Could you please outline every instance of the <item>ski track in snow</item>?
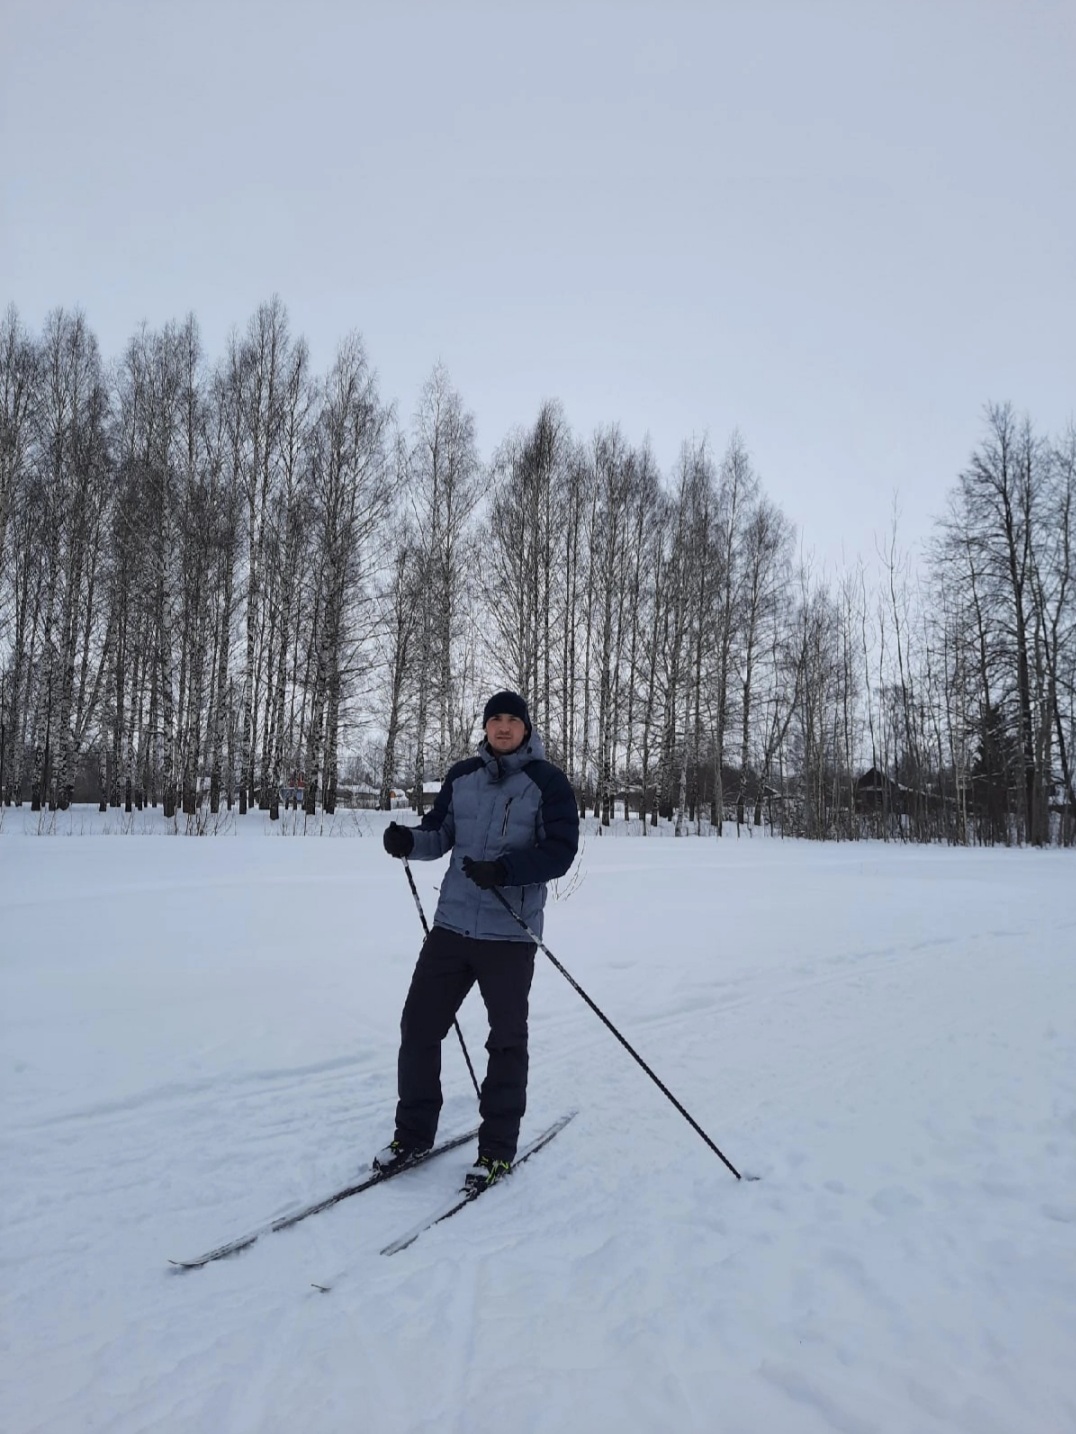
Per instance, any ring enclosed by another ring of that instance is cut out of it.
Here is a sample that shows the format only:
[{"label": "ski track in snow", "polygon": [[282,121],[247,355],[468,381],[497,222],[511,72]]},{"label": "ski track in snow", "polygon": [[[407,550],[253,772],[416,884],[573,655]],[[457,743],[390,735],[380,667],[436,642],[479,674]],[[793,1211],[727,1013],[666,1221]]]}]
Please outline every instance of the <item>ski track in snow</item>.
[{"label": "ski track in snow", "polygon": [[[167,1257],[191,1255],[355,1179],[391,1126],[398,1017],[420,936],[409,892],[374,841],[266,841],[253,815],[249,835],[183,843],[83,836],[63,841],[0,836],[0,896],[7,918],[0,968],[0,1061],[4,1092],[0,1187],[0,1425],[6,1434],[289,1433],[602,1430],[806,1434],[1060,1434],[1076,1427],[1076,1096],[1074,880],[1071,854],[810,846],[770,841],[587,841],[579,890],[550,907],[546,934],[552,949],[737,1166],[764,1178],[737,1184],[541,955],[532,1004],[531,1105],[523,1137],[574,1106],[580,1115],[510,1181],[390,1260],[377,1250],[445,1199],[471,1158],[464,1148],[199,1272],[168,1273]],[[471,1124],[475,1099],[453,1037],[445,1043],[443,1135]],[[475,995],[460,1019],[476,1062],[486,1030]],[[433,916],[438,867],[415,868],[427,914]]]}]

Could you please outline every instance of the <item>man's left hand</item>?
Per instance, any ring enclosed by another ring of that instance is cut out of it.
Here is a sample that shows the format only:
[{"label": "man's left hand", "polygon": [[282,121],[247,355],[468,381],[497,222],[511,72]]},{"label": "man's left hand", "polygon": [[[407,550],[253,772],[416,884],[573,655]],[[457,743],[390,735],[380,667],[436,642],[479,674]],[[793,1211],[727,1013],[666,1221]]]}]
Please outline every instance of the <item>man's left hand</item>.
[{"label": "man's left hand", "polygon": [[487,890],[504,885],[507,879],[507,871],[502,860],[488,861],[476,861],[466,856],[462,863],[463,872],[479,889]]}]

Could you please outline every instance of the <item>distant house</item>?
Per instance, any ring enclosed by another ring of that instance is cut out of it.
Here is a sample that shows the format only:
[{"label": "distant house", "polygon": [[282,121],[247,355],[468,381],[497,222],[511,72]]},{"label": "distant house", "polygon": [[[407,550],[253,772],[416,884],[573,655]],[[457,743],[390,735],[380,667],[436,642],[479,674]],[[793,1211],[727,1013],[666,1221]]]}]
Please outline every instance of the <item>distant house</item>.
[{"label": "distant house", "polygon": [[955,798],[936,790],[926,790],[901,783],[877,767],[871,767],[855,781],[855,810],[860,814],[884,812],[890,815],[920,817],[927,813],[935,815],[955,806]]},{"label": "distant house", "polygon": [[892,813],[904,813],[909,790],[879,768],[872,766],[856,780],[855,789],[856,810],[861,813],[884,811]]},{"label": "distant house", "polygon": [[368,784],[358,783],[347,789],[351,807],[359,809],[376,810],[379,804],[380,794],[379,789]]},{"label": "distant house", "polygon": [[416,786],[411,789],[410,796],[410,804],[417,808],[421,805],[425,808],[431,807],[443,784],[442,780],[425,780],[421,786],[421,804],[419,799],[420,795],[419,788]]},{"label": "distant house", "polygon": [[734,814],[742,795],[745,806],[752,807],[759,801],[767,803],[782,799],[779,790],[763,780],[760,774],[750,767],[742,769],[722,763],[722,789],[725,812]]},{"label": "distant house", "polygon": [[281,783],[279,790],[279,801],[286,807],[293,807],[297,809],[303,807],[305,796],[305,776],[302,772],[294,771]]}]

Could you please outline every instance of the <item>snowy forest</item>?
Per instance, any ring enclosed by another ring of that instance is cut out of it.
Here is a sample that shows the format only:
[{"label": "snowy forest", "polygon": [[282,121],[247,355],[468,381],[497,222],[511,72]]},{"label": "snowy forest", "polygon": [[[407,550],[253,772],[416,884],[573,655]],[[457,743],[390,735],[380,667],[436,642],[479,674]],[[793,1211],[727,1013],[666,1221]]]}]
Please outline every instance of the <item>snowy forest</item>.
[{"label": "snowy forest", "polygon": [[357,334],[343,339],[329,372],[317,374],[279,299],[264,304],[216,357],[204,352],[195,318],[135,334],[122,356],[107,362],[84,315],[58,309],[32,334],[12,307],[0,321],[0,792],[4,805],[157,807],[195,831],[221,811],[335,811],[340,804],[390,807],[400,792],[420,808],[449,764],[473,749],[490,684],[522,691],[551,757],[569,773],[584,816],[627,815],[638,832],[671,820],[677,832],[760,827],[813,838],[883,837],[956,843],[1073,843],[1076,838],[1076,430],[1049,436],[1006,402],[969,416],[969,461],[940,499],[932,542],[912,557],[892,516],[878,551],[840,574],[819,572],[754,469],[747,440],[734,432],[722,449],[686,440],[671,471],[661,472],[648,446],[632,447],[615,422],[588,436],[574,434],[559,402],[539,400],[530,426],[503,435],[487,463],[480,455],[475,418],[443,367],[435,365],[410,416],[379,392],[374,361]]}]

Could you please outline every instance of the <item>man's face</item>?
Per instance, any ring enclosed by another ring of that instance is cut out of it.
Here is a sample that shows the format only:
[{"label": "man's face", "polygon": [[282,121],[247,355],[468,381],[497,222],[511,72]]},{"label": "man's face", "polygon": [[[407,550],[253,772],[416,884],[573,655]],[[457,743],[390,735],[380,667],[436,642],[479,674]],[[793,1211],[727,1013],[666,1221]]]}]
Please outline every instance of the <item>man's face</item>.
[{"label": "man's face", "polygon": [[504,755],[514,751],[523,743],[526,733],[526,727],[523,721],[514,715],[498,714],[490,718],[485,726],[486,739],[493,752]]}]

